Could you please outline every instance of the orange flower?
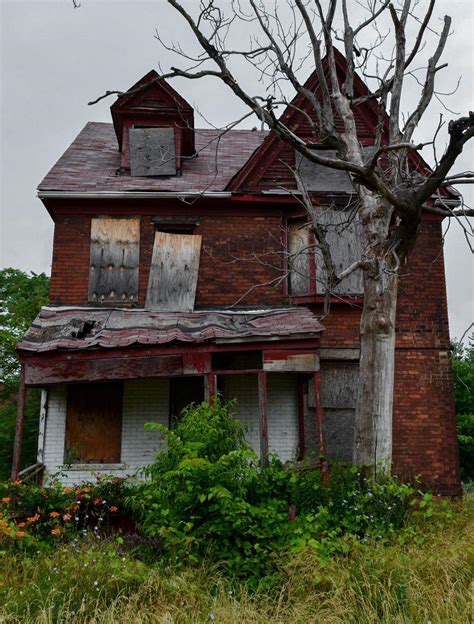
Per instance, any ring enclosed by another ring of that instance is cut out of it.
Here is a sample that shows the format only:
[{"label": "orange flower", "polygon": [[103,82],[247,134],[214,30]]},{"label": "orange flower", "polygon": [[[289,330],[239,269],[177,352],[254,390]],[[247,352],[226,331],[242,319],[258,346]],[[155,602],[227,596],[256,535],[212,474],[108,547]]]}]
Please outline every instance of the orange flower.
[{"label": "orange flower", "polygon": [[35,522],[40,518],[40,514],[36,513],[35,515],[31,517],[27,517],[27,522],[31,523]]},{"label": "orange flower", "polygon": [[114,513],[115,512],[118,510],[118,507],[114,506],[110,506],[110,512]]},{"label": "orange flower", "polygon": [[10,502],[11,498],[9,497],[3,497],[2,500],[2,502],[6,504]]},{"label": "orange flower", "polygon": [[63,515],[63,520],[66,521],[72,520],[70,519],[72,518],[71,514],[67,513]]},{"label": "orange flower", "polygon": [[22,480],[18,479],[14,481],[14,485],[17,486],[21,485],[22,484]]},{"label": "orange flower", "polygon": [[22,528],[26,526],[26,523],[25,522],[21,522],[16,525],[20,528]]},{"label": "orange flower", "polygon": [[79,508],[79,504],[78,503],[74,503],[70,505],[70,509],[73,511],[77,510]]},{"label": "orange flower", "polygon": [[82,487],[82,491],[83,493],[87,493],[91,492],[91,487],[84,487],[83,489]]},{"label": "orange flower", "polygon": [[72,488],[68,487],[64,487],[63,491],[64,493],[68,493],[72,492]]},{"label": "orange flower", "polygon": [[51,534],[56,535],[57,535],[61,534],[61,530],[58,526],[57,528],[55,528],[51,530]]},{"label": "orange flower", "polygon": [[50,517],[54,518],[59,517],[60,514],[58,512],[54,511],[49,514],[50,516]]},{"label": "orange flower", "polygon": [[93,501],[95,505],[98,505],[103,503],[103,499],[101,498],[95,498],[97,499],[93,499],[95,500]]},{"label": "orange flower", "polygon": [[15,536],[18,538],[22,538],[27,534],[23,531],[16,531]]}]

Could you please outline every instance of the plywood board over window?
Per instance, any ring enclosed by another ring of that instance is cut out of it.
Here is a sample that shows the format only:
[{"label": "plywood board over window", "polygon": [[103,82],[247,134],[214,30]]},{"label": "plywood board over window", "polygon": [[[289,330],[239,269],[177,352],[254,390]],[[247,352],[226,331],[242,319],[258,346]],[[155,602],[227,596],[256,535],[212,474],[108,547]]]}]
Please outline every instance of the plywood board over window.
[{"label": "plywood board over window", "polygon": [[[338,211],[328,210],[316,213],[317,220],[324,228],[326,232],[325,237],[331,251],[331,255],[337,275],[361,259],[360,226],[358,222],[350,211]],[[357,295],[363,293],[363,280],[362,271],[359,269],[351,273],[334,288],[335,294],[348,295]],[[318,294],[324,294],[327,282],[327,273],[321,251],[316,249],[316,289]]]},{"label": "plywood board over window", "polygon": [[130,130],[130,163],[132,176],[169,176],[176,175],[176,159],[174,127],[162,127],[150,128],[134,128]]},{"label": "plywood board over window", "polygon": [[199,266],[201,243],[201,236],[197,235],[175,234],[157,231],[155,235],[146,302],[146,309],[160,311],[177,311],[188,312],[193,310],[196,292]]},{"label": "plywood board over window", "polygon": [[289,282],[289,288],[290,294],[294,296],[303,295],[307,295],[310,291],[310,253],[313,253],[309,244],[309,224],[300,220],[289,222],[288,227],[288,246]]},{"label": "plywood board over window", "polygon": [[139,218],[92,218],[91,224],[90,262],[89,283],[89,302],[99,304],[129,304],[137,301],[138,295],[139,252],[140,222]]},{"label": "plywood board over window", "polygon": [[[309,192],[322,192],[329,193],[333,192],[342,193],[355,193],[349,174],[345,171],[324,166],[311,161],[297,152],[295,155],[296,165],[301,181],[305,188]],[[314,151],[322,157],[333,158],[338,158],[337,150],[319,149]]]},{"label": "plywood board over window", "polygon": [[123,387],[122,383],[99,383],[97,384],[79,384],[69,386],[67,394],[66,434],[65,443],[65,463],[98,463],[111,464],[120,462],[121,444]]}]

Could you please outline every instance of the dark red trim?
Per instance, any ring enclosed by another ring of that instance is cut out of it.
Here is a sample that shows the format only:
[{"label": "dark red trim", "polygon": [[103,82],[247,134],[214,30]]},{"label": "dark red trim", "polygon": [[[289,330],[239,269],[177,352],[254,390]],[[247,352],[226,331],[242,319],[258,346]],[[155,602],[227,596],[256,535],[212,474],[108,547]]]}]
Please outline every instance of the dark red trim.
[{"label": "dark red trim", "polygon": [[210,373],[205,376],[205,398],[208,403],[211,403],[213,399],[217,393],[217,375],[214,373]]},{"label": "dark red trim", "polygon": [[268,466],[268,454],[269,450],[268,439],[268,420],[267,397],[267,375],[264,371],[258,372],[258,387],[259,409],[260,448],[262,466]]},{"label": "dark red trim", "polygon": [[24,366],[22,363],[21,370],[21,376],[17,402],[17,411],[14,443],[13,458],[11,474],[11,478],[13,481],[17,479],[21,468],[21,457],[23,437],[24,419],[27,391],[27,387],[25,383],[25,375]]}]

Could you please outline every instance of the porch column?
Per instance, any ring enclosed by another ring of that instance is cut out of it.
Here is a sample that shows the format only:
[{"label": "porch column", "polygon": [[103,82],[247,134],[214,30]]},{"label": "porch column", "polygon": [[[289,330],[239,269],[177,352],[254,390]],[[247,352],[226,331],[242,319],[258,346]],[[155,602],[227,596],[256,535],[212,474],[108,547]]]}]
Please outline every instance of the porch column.
[{"label": "porch column", "polygon": [[259,419],[260,441],[261,462],[263,466],[268,466],[268,421],[267,398],[267,372],[262,371],[258,373],[258,388],[259,410]]},{"label": "porch column", "polygon": [[217,377],[215,373],[210,373],[205,376],[205,381],[204,385],[205,395],[205,400],[209,403],[211,403],[212,399],[217,393]]},{"label": "porch column", "polygon": [[303,460],[305,456],[305,433],[304,410],[305,388],[305,379],[299,375],[297,378],[297,390],[298,412],[298,423],[299,445],[298,460]]},{"label": "porch column", "polygon": [[321,375],[320,371],[315,372],[313,377],[315,394],[316,429],[319,443],[319,453],[321,460],[321,471],[323,479],[323,482],[326,482],[328,477],[328,463],[326,459],[326,453],[325,436],[323,426],[323,412],[320,400],[320,395]]},{"label": "porch column", "polygon": [[23,435],[24,423],[24,416],[27,392],[27,387],[25,384],[25,378],[24,363],[21,366],[21,374],[17,405],[17,412],[14,443],[12,469],[11,472],[11,480],[17,480],[21,467],[21,456]]}]

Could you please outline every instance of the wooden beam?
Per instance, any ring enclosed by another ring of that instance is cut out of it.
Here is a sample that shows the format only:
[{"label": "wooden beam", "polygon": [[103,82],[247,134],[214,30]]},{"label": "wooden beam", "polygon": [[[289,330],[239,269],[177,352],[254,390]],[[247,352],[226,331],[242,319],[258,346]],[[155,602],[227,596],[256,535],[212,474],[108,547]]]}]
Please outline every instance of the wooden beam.
[{"label": "wooden beam", "polygon": [[204,386],[205,390],[205,399],[208,403],[212,402],[213,397],[215,397],[217,393],[217,377],[215,373],[210,373],[205,376],[205,382]]},{"label": "wooden beam", "polygon": [[13,481],[18,479],[21,466],[21,456],[23,437],[24,421],[24,417],[27,394],[27,387],[25,383],[25,374],[24,367],[22,364],[21,371],[21,377],[18,395],[16,424],[15,431],[12,469],[11,474],[11,478]]},{"label": "wooden beam", "polygon": [[319,447],[320,464],[323,484],[327,484],[329,476],[329,466],[326,457],[326,451],[325,436],[323,422],[323,412],[320,400],[320,395],[321,375],[320,370],[314,373],[315,403],[316,425]]},{"label": "wooden beam", "polygon": [[299,443],[299,447],[298,460],[303,460],[305,456],[305,433],[304,412],[305,382],[305,378],[301,376],[298,376],[297,383],[298,414],[298,423]]},{"label": "wooden beam", "polygon": [[48,384],[104,381],[177,376],[183,374],[182,355],[161,356],[93,358],[93,353],[87,361],[76,358],[77,353],[73,353],[66,359],[60,359],[56,361],[46,360],[27,361],[25,368],[25,384],[33,386],[40,386]]},{"label": "wooden beam", "polygon": [[259,410],[260,447],[262,467],[268,465],[268,454],[269,450],[268,443],[268,420],[267,397],[267,376],[266,372],[262,371],[258,373],[258,388]]}]

